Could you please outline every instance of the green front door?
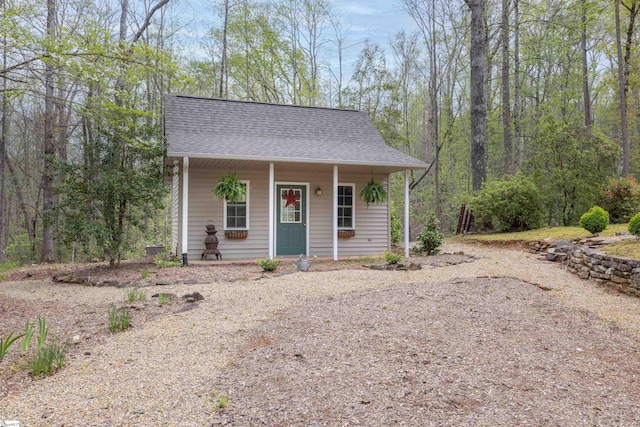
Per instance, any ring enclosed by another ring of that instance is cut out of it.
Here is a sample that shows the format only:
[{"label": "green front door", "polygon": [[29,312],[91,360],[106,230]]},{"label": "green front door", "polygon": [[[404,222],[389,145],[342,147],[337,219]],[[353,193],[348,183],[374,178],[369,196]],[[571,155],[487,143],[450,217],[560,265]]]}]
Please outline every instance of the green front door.
[{"label": "green front door", "polygon": [[277,221],[276,255],[281,256],[306,254],[306,187],[298,185],[278,185],[276,194],[278,198]]}]

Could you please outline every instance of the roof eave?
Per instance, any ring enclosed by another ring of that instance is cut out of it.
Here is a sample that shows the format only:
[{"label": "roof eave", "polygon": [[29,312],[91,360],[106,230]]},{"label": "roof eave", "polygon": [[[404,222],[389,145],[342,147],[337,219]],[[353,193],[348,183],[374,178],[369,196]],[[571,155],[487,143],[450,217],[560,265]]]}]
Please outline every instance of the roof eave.
[{"label": "roof eave", "polygon": [[412,169],[426,169],[428,165],[422,162],[390,162],[368,161],[347,160],[325,159],[297,158],[260,156],[217,155],[198,153],[184,153],[168,152],[166,158],[181,158],[185,157],[194,158],[208,159],[252,161],[277,162],[300,163],[338,165],[369,166],[378,166],[382,167],[395,168],[399,170]]}]

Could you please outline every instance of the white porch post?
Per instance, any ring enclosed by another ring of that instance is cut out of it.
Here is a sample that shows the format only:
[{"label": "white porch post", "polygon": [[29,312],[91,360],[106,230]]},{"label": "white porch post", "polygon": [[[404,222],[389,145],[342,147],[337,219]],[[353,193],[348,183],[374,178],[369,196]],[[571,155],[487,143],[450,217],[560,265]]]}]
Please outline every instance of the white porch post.
[{"label": "white porch post", "polygon": [[408,168],[405,172],[405,177],[404,182],[405,186],[404,190],[404,235],[405,257],[408,258],[409,256],[409,242],[410,238],[409,233],[410,233],[409,226],[409,187],[410,171]]},{"label": "white porch post", "polygon": [[270,162],[269,167],[269,200],[268,204],[269,208],[268,213],[269,228],[268,247],[268,254],[269,258],[273,258],[275,253],[274,246],[274,225],[275,221],[274,212],[275,212],[274,208],[275,200],[274,193],[275,189],[274,170],[274,164]]},{"label": "white porch post", "polygon": [[188,220],[189,214],[188,210],[189,174],[189,157],[183,157],[183,163],[182,174],[183,178],[182,199],[182,240],[181,238],[182,262],[183,266],[188,266]]},{"label": "white porch post", "polygon": [[338,166],[334,164],[333,171],[333,216],[333,260],[338,261],[338,203],[338,196],[337,198],[338,190]]}]

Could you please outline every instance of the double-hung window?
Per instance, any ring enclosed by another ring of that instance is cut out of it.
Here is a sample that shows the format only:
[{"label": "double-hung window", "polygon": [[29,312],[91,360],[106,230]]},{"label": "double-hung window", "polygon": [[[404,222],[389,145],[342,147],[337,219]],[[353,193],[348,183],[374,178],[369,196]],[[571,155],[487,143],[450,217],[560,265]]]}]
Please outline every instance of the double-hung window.
[{"label": "double-hung window", "polygon": [[342,229],[351,230],[355,228],[355,223],[354,216],[355,212],[354,205],[354,194],[355,184],[339,184],[338,187],[337,199],[338,213],[338,229]]},{"label": "double-hung window", "polygon": [[243,185],[246,187],[245,196],[240,200],[236,202],[229,202],[225,201],[225,209],[224,214],[225,230],[245,230],[249,229],[249,189],[250,191],[249,181],[242,181]]}]

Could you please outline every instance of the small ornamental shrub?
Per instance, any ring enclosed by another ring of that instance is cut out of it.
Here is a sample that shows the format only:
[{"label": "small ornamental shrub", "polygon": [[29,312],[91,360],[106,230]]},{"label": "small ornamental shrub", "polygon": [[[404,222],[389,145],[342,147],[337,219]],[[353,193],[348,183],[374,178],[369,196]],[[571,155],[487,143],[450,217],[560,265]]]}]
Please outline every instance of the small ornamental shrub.
[{"label": "small ornamental shrub", "polygon": [[281,260],[273,258],[267,258],[269,257],[262,259],[257,259],[256,262],[264,271],[272,272],[276,270],[280,264]]},{"label": "small ornamental shrub", "polygon": [[640,207],[640,187],[635,179],[631,177],[610,179],[608,187],[604,190],[604,207],[610,215],[611,222],[615,224],[620,224],[628,222],[633,215]]},{"label": "small ornamental shrub", "polygon": [[396,264],[404,259],[404,255],[396,253],[387,251],[385,251],[384,256],[385,261],[390,264]]},{"label": "small ornamental shrub", "polygon": [[628,230],[632,235],[636,236],[640,236],[640,213],[638,213],[632,217],[628,225]]},{"label": "small ornamental shrub", "polygon": [[608,226],[609,222],[609,214],[602,208],[598,206],[594,206],[587,212],[581,216],[579,223],[580,227],[584,228],[592,234],[601,232]]},{"label": "small ornamental shrub", "polygon": [[402,227],[403,223],[395,203],[391,200],[391,217],[390,221],[391,235],[391,240],[392,244],[396,244],[400,242],[402,235]]},{"label": "small ornamental shrub", "polygon": [[544,213],[541,195],[534,183],[522,173],[519,172],[508,180],[485,182],[482,187],[474,196],[471,202],[471,206],[475,219],[475,223],[478,228],[504,232],[509,231],[522,231],[541,227]]},{"label": "small ornamental shrub", "polygon": [[418,243],[413,249],[413,251],[419,254],[425,253],[428,255],[433,255],[439,253],[439,247],[444,243],[444,235],[439,230],[439,222],[434,213],[430,212],[427,217],[425,224],[417,239]]}]

